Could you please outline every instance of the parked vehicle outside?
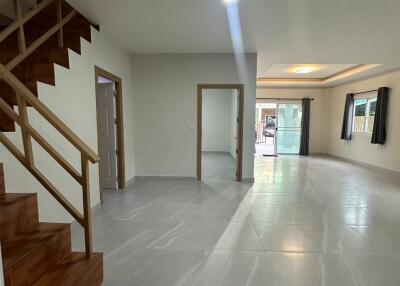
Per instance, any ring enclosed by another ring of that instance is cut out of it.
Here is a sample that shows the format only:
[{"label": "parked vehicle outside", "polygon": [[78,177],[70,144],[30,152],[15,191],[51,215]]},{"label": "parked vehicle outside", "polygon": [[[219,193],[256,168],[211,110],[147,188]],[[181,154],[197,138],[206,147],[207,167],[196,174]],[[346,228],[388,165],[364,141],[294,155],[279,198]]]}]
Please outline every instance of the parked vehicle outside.
[{"label": "parked vehicle outside", "polygon": [[274,137],[275,135],[276,126],[275,121],[272,117],[268,117],[266,121],[265,125],[263,129],[263,136],[268,137]]}]

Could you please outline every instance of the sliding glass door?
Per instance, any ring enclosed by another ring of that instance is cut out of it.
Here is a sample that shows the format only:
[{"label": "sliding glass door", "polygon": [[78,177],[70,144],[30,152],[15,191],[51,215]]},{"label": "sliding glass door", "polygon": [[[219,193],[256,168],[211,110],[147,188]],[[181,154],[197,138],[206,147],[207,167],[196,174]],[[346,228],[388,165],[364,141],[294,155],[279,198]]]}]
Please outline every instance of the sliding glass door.
[{"label": "sliding glass door", "polygon": [[277,138],[276,150],[278,154],[299,154],[300,145],[301,127],[302,107],[301,102],[293,102],[288,103],[278,103]]}]

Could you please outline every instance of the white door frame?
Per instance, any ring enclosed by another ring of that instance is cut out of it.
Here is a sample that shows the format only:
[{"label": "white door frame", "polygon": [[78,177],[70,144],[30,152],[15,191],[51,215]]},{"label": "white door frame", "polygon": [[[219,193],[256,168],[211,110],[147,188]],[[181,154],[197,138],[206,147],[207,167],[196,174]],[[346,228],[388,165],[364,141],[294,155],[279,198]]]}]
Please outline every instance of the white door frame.
[{"label": "white door frame", "polygon": [[[118,165],[117,169],[118,171],[118,186],[120,191],[125,190],[126,183],[125,174],[125,156],[124,127],[123,104],[122,79],[110,72],[97,66],[94,66],[95,78],[96,102],[97,105],[97,94],[98,80],[99,76],[104,77],[114,82],[116,86],[116,101],[117,133]],[[100,195],[101,201],[103,204],[103,191],[102,193],[101,182],[100,185]],[[100,169],[100,163],[99,166]],[[100,176],[99,179],[100,182]]]}]

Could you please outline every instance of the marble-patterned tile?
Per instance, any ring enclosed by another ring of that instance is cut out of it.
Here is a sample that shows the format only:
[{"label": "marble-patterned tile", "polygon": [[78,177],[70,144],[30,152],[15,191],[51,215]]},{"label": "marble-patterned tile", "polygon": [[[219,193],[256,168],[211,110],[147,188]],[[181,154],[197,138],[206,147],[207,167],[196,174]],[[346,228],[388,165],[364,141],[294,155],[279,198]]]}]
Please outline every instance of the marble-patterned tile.
[{"label": "marble-patterned tile", "polygon": [[251,223],[231,223],[222,235],[215,248],[215,249],[219,250],[244,251],[256,251],[260,252],[264,250],[259,239]]},{"label": "marble-patterned tile", "polygon": [[[208,257],[206,251],[196,250],[184,250],[146,249],[141,256],[136,258],[139,262],[135,263],[135,267],[132,267],[129,279],[127,285],[154,286],[167,286],[182,285],[189,275],[201,264],[207,261]],[[109,284],[113,286],[117,284]]]},{"label": "marble-patterned tile", "polygon": [[227,230],[228,226],[227,222],[217,221],[208,221],[201,221],[193,222],[195,221],[182,222],[167,231],[155,241],[148,245],[148,248],[159,249],[163,249],[204,250],[210,250],[215,247],[223,234]]},{"label": "marble-patterned tile", "polygon": [[373,286],[380,285],[391,286],[395,286],[399,285],[400,277],[400,257],[398,254],[386,255],[373,254],[371,255],[360,255],[356,256],[351,259],[351,268],[354,276],[356,280],[360,286]]},{"label": "marble-patterned tile", "polygon": [[[320,286],[354,286],[399,285],[400,251],[397,246],[400,239],[400,179],[386,173],[323,157],[281,156],[277,158],[258,158],[255,163],[256,182],[252,184],[235,183],[227,170],[218,170],[226,164],[233,166],[231,161],[214,154],[203,163],[211,163],[205,182],[155,179],[139,179],[124,192],[106,192],[104,205],[95,209],[93,216],[93,234],[94,250],[104,252],[104,285],[199,286],[217,285]],[[83,230],[75,223],[72,229],[73,250],[84,249]]]},{"label": "marble-patterned tile", "polygon": [[318,286],[322,285],[327,286],[358,286],[352,274],[351,270],[347,265],[345,259],[341,255],[329,254],[321,254],[287,253],[285,254],[268,254],[268,258],[271,265],[280,285],[283,286]]}]

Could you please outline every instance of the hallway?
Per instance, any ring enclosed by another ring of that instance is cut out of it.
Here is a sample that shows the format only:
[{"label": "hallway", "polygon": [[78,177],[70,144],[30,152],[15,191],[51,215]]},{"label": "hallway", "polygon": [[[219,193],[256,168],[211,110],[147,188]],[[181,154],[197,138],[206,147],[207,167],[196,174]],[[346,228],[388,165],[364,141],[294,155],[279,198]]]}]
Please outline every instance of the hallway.
[{"label": "hallway", "polygon": [[235,177],[236,169],[236,162],[229,152],[202,152],[202,180],[206,182],[217,181],[232,181],[230,182],[236,181],[236,175]]},{"label": "hallway", "polygon": [[[93,217],[93,238],[96,251],[104,251],[105,285],[167,286],[172,285],[232,285],[309,286],[319,285],[330,286],[397,286],[400,279],[400,252],[398,245],[400,238],[400,180],[391,174],[324,157],[282,156],[278,158],[256,158],[256,181],[253,185],[214,180],[209,182],[158,180],[137,180],[126,192],[108,196],[103,207],[97,209]],[[73,228],[74,248],[83,249],[79,227]]]}]

